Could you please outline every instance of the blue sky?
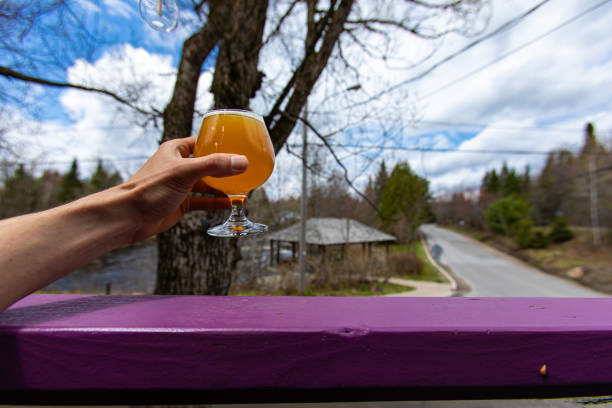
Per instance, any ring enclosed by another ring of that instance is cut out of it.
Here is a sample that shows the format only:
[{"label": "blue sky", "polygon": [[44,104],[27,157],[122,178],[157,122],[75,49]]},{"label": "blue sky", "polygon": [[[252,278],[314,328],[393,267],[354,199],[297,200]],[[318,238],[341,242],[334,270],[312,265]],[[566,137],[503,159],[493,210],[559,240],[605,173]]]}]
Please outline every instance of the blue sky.
[{"label": "blue sky", "polygon": [[[313,111],[311,117],[323,133],[334,133],[333,141],[338,144],[377,145],[378,149],[346,148],[339,151],[356,184],[363,186],[378,167],[378,160],[386,159],[389,168],[397,161],[408,161],[415,170],[428,177],[434,190],[440,192],[476,186],[486,170],[500,167],[505,162],[521,170],[528,163],[536,173],[544,161],[543,155],[468,153],[460,150],[527,150],[536,152],[559,148],[576,149],[582,141],[582,130],[586,121],[594,121],[600,139],[609,145],[612,134],[612,39],[608,34],[612,13],[612,1],[570,23],[566,23],[600,2],[589,0],[552,0],[506,33],[490,39],[442,65],[430,74],[364,107],[350,107],[356,102],[375,94],[382,85],[402,82],[455,52],[473,40],[452,34],[434,43],[415,42],[411,39],[397,38],[390,44],[397,59],[383,63],[360,56],[356,59],[361,89],[343,97],[337,96],[338,76],[326,72],[320,79],[309,103]],[[103,96],[72,90],[46,91],[36,87],[33,92],[41,107],[39,116],[31,117],[27,111],[16,113],[25,119],[26,125],[15,129],[9,136],[25,157],[63,168],[74,156],[83,162],[83,173],[101,156],[126,175],[136,170],[146,156],[155,150],[159,129],[137,127],[132,117]],[[183,12],[178,29],[170,33],[159,33],[148,27],[138,15],[137,0],[77,0],[92,26],[102,27],[105,40],[87,60],[76,50],[61,79],[107,86],[120,92],[131,84],[146,88],[146,105],[162,110],[170,95],[182,42],[199,22],[193,13]],[[262,54],[261,67],[267,74],[265,88],[251,105],[254,110],[265,114],[270,105],[264,94],[273,94],[291,70],[292,46],[272,41]],[[299,160],[284,152],[278,156],[276,170],[265,187],[279,194],[297,194],[299,184]],[[492,0],[489,32],[539,2],[532,0]],[[206,110],[212,100],[208,90],[213,67],[210,60],[202,74],[198,102],[198,109]],[[431,58],[411,70],[395,68],[417,58],[435,49]],[[303,29],[298,16],[286,32],[298,43]],[[390,149],[397,146],[457,150],[443,153]],[[326,169],[335,168],[332,159],[321,150],[318,157]],[[35,30],[29,34],[39,43],[51,40]],[[288,141],[295,145],[301,143],[301,128]],[[376,38],[363,38],[378,47]],[[28,148],[34,139],[38,149]],[[345,86],[355,82],[347,76]],[[0,86],[7,87],[7,81],[0,79]]]}]

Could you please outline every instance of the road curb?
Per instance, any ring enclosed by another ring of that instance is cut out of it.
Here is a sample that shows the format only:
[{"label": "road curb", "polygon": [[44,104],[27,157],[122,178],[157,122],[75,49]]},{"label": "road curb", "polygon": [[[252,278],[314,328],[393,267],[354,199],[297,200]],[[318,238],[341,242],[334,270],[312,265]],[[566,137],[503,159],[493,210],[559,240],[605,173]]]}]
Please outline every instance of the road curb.
[{"label": "road curb", "polygon": [[420,240],[424,251],[429,262],[434,265],[439,272],[449,280],[451,286],[450,288],[453,293],[458,293],[458,285],[456,280],[443,268],[435,261],[431,255],[426,241],[421,237]]}]

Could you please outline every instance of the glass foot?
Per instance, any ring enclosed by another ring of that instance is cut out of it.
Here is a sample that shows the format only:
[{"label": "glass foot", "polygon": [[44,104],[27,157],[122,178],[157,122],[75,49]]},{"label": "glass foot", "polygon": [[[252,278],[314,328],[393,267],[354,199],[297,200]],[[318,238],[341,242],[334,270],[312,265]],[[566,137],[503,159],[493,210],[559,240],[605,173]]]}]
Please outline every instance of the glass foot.
[{"label": "glass foot", "polygon": [[262,224],[254,223],[248,220],[236,222],[237,221],[228,220],[224,223],[207,230],[207,234],[216,237],[236,237],[259,234],[268,231],[268,226]]}]

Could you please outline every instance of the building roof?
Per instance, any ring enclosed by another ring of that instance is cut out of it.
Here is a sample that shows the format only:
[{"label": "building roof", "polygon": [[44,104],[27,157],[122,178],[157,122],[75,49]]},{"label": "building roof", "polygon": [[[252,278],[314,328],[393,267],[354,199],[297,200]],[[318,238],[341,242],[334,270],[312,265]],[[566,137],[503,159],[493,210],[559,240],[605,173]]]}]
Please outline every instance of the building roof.
[{"label": "building roof", "polygon": [[[382,232],[374,228],[367,226],[352,219],[342,218],[312,218],[307,220],[306,225],[306,243],[316,245],[357,244],[355,243],[378,242],[388,242],[397,240],[394,236]],[[268,234],[267,238],[270,240],[292,242],[299,242],[300,226],[300,222],[282,230]]]}]

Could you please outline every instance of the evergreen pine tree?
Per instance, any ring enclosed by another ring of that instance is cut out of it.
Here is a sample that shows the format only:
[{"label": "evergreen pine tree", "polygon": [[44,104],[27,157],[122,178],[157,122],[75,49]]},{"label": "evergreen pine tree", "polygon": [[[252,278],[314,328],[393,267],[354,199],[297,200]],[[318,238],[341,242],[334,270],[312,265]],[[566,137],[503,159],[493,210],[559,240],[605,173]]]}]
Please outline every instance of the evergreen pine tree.
[{"label": "evergreen pine tree", "polygon": [[5,180],[3,188],[0,191],[0,218],[5,218],[36,211],[41,200],[41,191],[40,184],[25,167],[23,164],[19,164],[12,175]]},{"label": "evergreen pine tree", "polygon": [[574,233],[570,228],[566,218],[561,214],[556,215],[552,224],[550,233],[549,234],[549,239],[554,242],[562,242],[570,240],[574,237]]},{"label": "evergreen pine tree", "polygon": [[78,170],[78,166],[77,159],[74,159],[71,165],[69,172],[64,175],[61,182],[60,189],[58,193],[58,199],[60,203],[65,203],[73,200],[77,198],[82,195],[83,191],[83,182],[79,179]]},{"label": "evergreen pine tree", "polygon": [[111,174],[105,168],[101,159],[99,159],[97,165],[96,169],[92,175],[86,189],[87,194],[97,192],[114,186],[121,183],[122,179],[118,172]]},{"label": "evergreen pine tree", "polygon": [[429,205],[430,198],[428,181],[414,173],[405,161],[396,165],[391,173],[381,196],[380,211],[381,215],[379,218],[383,225],[385,230],[395,234],[400,241],[410,241],[416,239],[418,227],[426,221],[431,212]]},{"label": "evergreen pine tree", "polygon": [[374,195],[374,203],[380,208],[381,201],[382,195],[389,177],[384,160],[381,163],[373,185]]}]

